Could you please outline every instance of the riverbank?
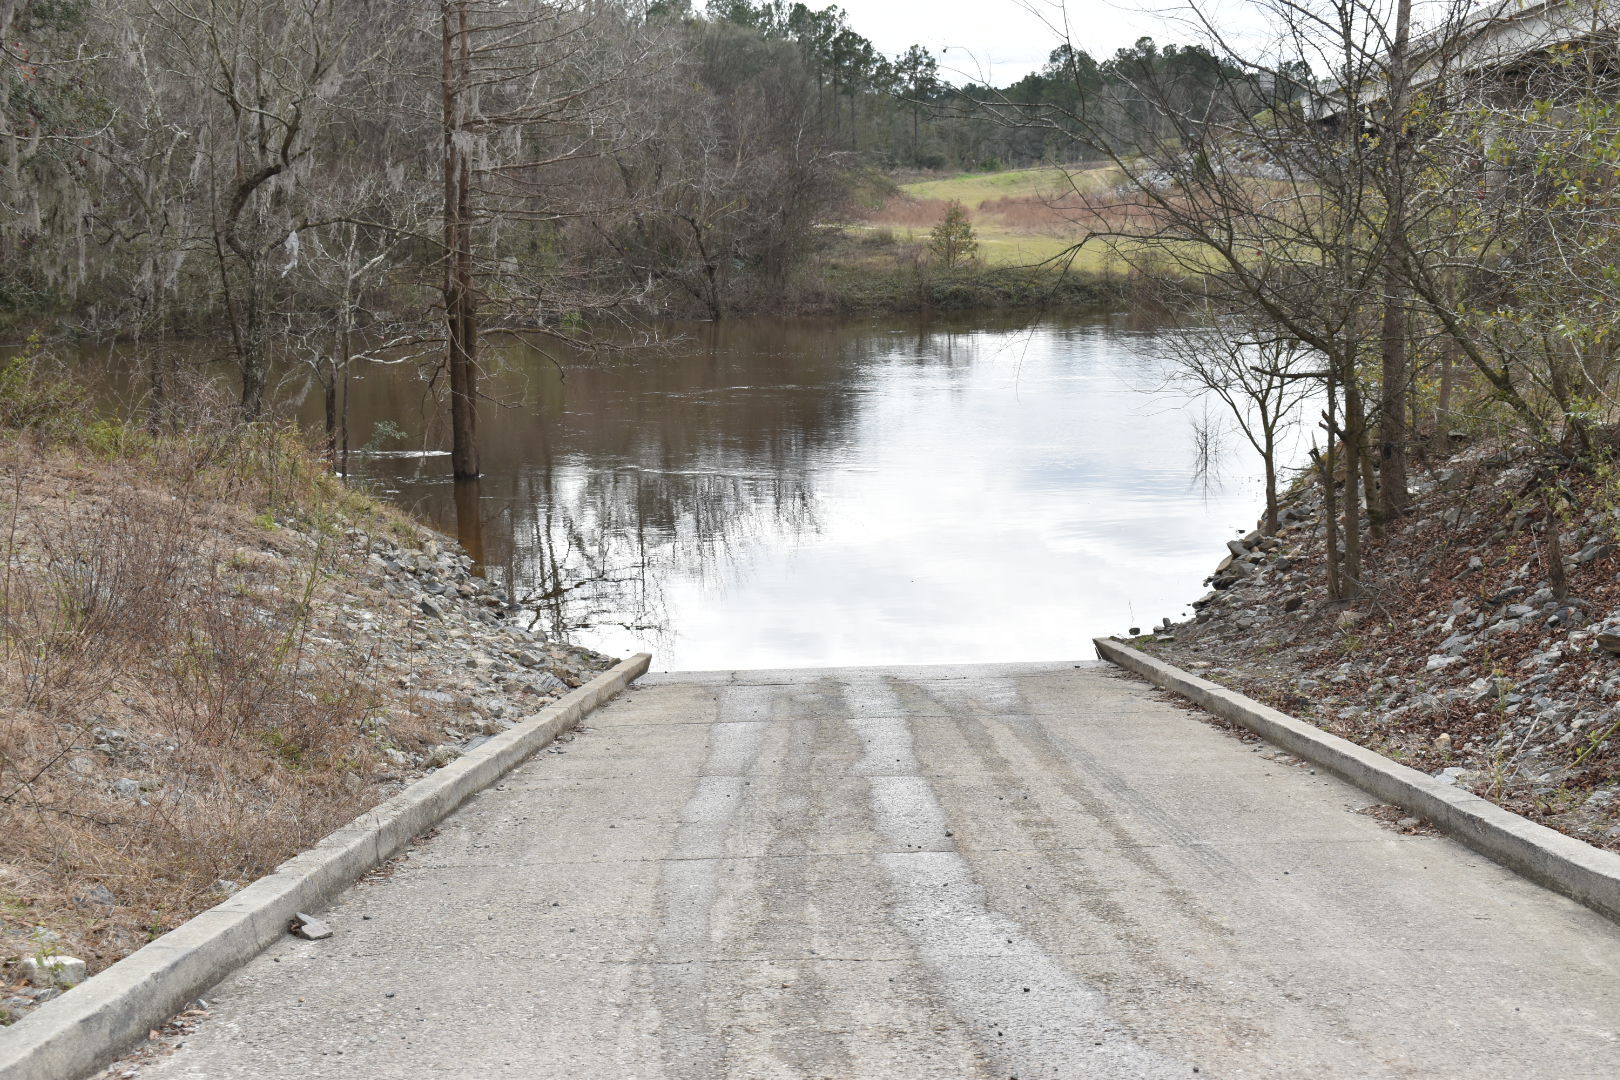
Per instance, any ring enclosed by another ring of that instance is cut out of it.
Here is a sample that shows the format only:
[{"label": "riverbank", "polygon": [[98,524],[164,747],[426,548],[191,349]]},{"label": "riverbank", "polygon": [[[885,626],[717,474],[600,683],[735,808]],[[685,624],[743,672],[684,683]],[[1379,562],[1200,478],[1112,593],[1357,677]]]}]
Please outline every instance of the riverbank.
[{"label": "riverbank", "polygon": [[292,428],[235,426],[221,401],[187,402],[183,420],[160,432],[91,415],[74,385],[36,358],[23,357],[0,370],[0,541],[4,555],[0,681],[0,1024],[10,1023],[81,976],[103,968],[261,875],[399,789],[610,666],[610,658],[554,642],[529,628],[533,615],[495,595],[453,543],[334,479]]},{"label": "riverbank", "polygon": [[1550,520],[1532,454],[1526,447],[1468,449],[1418,474],[1412,512],[1364,551],[1365,594],[1350,603],[1329,603],[1323,582],[1325,535],[1319,484],[1298,484],[1283,505],[1284,526],[1274,538],[1256,532],[1230,542],[1192,621],[1164,626],[1132,643],[1156,655],[1600,848],[1620,849],[1620,539],[1620,487],[1608,472],[1561,475],[1572,509]]},{"label": "riverbank", "polygon": [[1052,265],[1020,266],[988,266],[976,264],[945,272],[923,263],[892,259],[854,260],[827,263],[801,297],[806,314],[910,314],[930,312],[1017,311],[1045,312],[1087,309],[1119,301],[1127,296],[1128,281],[1118,276],[1067,271]]}]

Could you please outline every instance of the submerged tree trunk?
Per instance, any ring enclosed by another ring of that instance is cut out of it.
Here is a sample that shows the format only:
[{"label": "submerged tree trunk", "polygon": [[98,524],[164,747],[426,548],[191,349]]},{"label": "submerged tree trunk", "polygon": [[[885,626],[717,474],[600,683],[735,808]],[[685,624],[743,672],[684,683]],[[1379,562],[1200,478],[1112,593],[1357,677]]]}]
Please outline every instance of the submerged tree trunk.
[{"label": "submerged tree trunk", "polygon": [[464,550],[475,564],[474,571],[481,573],[486,557],[481,509],[481,493],[479,480],[458,480],[453,484],[456,511],[457,537]]},{"label": "submerged tree trunk", "polygon": [[445,273],[443,291],[445,309],[452,431],[452,473],[456,480],[474,479],[480,474],[476,429],[477,413],[477,338],[475,288],[471,243],[471,169],[465,121],[470,42],[466,0],[443,0],[441,7],[442,54],[443,170]]},{"label": "submerged tree trunk", "polygon": [[324,421],[326,453],[329,465],[336,471],[339,463],[338,436],[338,366],[335,358],[327,357],[325,363],[326,370],[323,377],[324,394]]}]

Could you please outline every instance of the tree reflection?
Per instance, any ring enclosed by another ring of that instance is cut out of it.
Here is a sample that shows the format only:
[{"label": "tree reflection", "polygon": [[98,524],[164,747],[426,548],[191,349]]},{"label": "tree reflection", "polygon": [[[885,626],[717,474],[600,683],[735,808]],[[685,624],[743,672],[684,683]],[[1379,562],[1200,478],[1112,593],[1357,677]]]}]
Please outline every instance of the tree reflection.
[{"label": "tree reflection", "polygon": [[[560,639],[600,626],[622,628],[665,648],[671,641],[665,586],[676,579],[713,586],[736,578],[756,546],[798,542],[817,531],[816,474],[848,450],[865,374],[862,365],[886,343],[869,331],[822,323],[741,322],[699,330],[691,340],[625,358],[564,357],[560,365],[511,342],[486,382],[492,396],[518,404],[481,417],[487,471],[481,481],[450,483],[442,458],[372,458],[367,470],[426,519],[455,535],[509,600],[527,609],[535,626]],[[423,387],[407,370],[374,371],[355,407],[360,426],[385,418],[404,423],[422,450],[435,449],[434,411],[422,407]]]}]

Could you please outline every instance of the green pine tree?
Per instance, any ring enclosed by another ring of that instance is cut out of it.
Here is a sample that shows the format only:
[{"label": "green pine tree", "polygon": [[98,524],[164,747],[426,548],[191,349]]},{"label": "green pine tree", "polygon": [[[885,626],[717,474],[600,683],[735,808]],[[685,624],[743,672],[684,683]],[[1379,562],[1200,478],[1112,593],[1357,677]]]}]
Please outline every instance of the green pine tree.
[{"label": "green pine tree", "polygon": [[973,259],[977,253],[978,245],[971,223],[965,210],[959,201],[953,200],[948,204],[944,218],[931,230],[929,248],[932,255],[941,262],[947,270],[953,270],[960,264]]}]

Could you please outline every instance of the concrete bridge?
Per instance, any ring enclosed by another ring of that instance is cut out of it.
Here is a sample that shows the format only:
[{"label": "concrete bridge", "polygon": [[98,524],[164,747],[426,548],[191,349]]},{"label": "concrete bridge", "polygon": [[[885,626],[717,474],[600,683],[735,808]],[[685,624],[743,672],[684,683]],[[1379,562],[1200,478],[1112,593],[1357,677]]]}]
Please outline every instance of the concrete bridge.
[{"label": "concrete bridge", "polygon": [[1403,835],[1367,813],[1371,797],[1257,741],[1240,739],[1145,684],[1097,663],[1044,665],[654,675],[587,718],[579,736],[538,755],[467,804],[393,867],[349,890],[325,916],[335,934],[322,942],[284,938],[209,994],[209,1013],[169,1056],[109,1074],[180,1078],[801,1078],[1428,1077],[1611,1077],[1620,1075],[1620,926],[1437,835]]}]

